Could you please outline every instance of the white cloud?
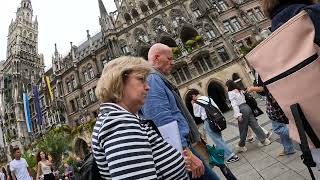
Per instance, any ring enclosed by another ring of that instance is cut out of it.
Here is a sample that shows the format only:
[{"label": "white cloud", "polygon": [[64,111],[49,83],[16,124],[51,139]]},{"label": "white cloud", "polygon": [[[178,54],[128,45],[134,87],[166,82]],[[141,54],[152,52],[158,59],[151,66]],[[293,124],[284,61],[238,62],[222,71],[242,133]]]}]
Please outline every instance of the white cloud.
[{"label": "white cloud", "polygon": [[[78,45],[86,39],[86,30],[90,30],[91,35],[100,31],[99,19],[100,13],[99,11],[98,0],[31,0],[33,8],[33,12],[34,16],[37,15],[39,24],[39,38],[38,36],[39,45],[38,52],[44,54],[46,66],[51,66],[51,58],[54,51],[54,44],[57,43],[58,49],[63,55],[67,53],[70,48],[70,42],[73,42],[74,45]],[[0,0],[0,60],[6,60],[6,49],[8,29],[11,19],[15,19],[15,13],[22,0]],[[102,0],[105,4],[106,9],[110,12],[116,10],[113,0]]]}]

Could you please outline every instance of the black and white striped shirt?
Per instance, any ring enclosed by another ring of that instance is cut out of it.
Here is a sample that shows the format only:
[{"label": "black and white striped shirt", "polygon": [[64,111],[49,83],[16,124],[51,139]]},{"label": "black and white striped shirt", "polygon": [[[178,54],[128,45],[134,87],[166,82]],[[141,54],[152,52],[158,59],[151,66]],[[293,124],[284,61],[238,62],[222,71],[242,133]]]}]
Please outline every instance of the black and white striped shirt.
[{"label": "black and white striped shirt", "polygon": [[180,180],[189,179],[189,178],[185,169],[185,163],[183,158],[179,152],[166,142],[163,139],[153,128],[149,122],[143,124],[140,119],[117,104],[109,103],[103,103],[100,108],[100,114],[95,126],[92,138],[93,151],[100,173],[104,179],[121,180],[127,179],[132,180],[140,179],[147,180],[155,180],[159,179],[168,180],[173,179]]}]

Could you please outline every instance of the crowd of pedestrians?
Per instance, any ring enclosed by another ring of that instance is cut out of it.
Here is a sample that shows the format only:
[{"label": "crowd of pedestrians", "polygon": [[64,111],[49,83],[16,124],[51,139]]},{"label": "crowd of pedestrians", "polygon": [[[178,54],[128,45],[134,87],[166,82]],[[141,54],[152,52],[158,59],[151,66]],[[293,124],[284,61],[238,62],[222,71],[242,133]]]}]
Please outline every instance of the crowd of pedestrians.
[{"label": "crowd of pedestrians", "polygon": [[[137,179],[141,177],[145,179],[220,179],[201,153],[196,150],[194,145],[201,142],[200,133],[191,113],[196,117],[200,117],[204,122],[205,134],[213,140],[216,149],[223,149],[226,163],[237,162],[239,158],[236,153],[246,151],[245,145],[247,138],[248,127],[251,127],[263,147],[272,143],[269,139],[270,133],[264,131],[258,123],[252,110],[246,102],[244,92],[232,81],[226,82],[229,98],[234,111],[234,116],[238,121],[240,136],[240,140],[235,153],[223,140],[222,133],[212,129],[208,122],[209,117],[204,107],[200,106],[198,102],[212,105],[222,114],[213,100],[206,96],[201,96],[199,92],[195,91],[191,93],[192,98],[193,112],[189,112],[181,98],[178,89],[167,78],[174,65],[171,47],[158,43],[151,47],[148,54],[148,62],[141,58],[129,57],[121,57],[107,63],[97,84],[96,95],[101,102],[100,111],[94,130],[92,142],[93,146],[93,154],[99,168],[101,176],[106,179]],[[230,171],[224,174],[227,179],[237,179]],[[251,86],[247,91],[252,91]]]}]

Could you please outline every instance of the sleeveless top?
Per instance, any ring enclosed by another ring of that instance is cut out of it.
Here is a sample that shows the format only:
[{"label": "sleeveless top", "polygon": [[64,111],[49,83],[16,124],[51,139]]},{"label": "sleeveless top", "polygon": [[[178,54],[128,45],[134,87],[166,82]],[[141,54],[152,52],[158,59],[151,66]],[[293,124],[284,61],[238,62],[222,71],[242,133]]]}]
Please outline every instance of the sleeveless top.
[{"label": "sleeveless top", "polygon": [[44,175],[52,173],[51,168],[51,167],[40,161],[41,165],[41,170]]}]

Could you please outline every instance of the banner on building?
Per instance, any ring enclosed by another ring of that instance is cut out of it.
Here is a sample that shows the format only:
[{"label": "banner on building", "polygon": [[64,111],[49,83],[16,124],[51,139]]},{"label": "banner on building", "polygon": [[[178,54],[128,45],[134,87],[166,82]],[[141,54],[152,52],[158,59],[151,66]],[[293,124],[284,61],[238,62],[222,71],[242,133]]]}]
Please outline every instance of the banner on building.
[{"label": "banner on building", "polygon": [[49,93],[51,100],[53,100],[53,96],[52,89],[50,84],[50,80],[48,76],[44,76],[45,80]]},{"label": "banner on building", "polygon": [[32,131],[32,125],[30,116],[29,105],[29,99],[27,93],[23,93],[24,109],[25,116],[27,127],[28,132],[31,133]]},{"label": "banner on building", "polygon": [[37,87],[38,86],[32,85],[32,90],[34,97],[35,108],[36,112],[37,124],[42,125],[42,120],[43,122],[42,116],[42,112],[40,104],[40,100],[39,93]]}]

